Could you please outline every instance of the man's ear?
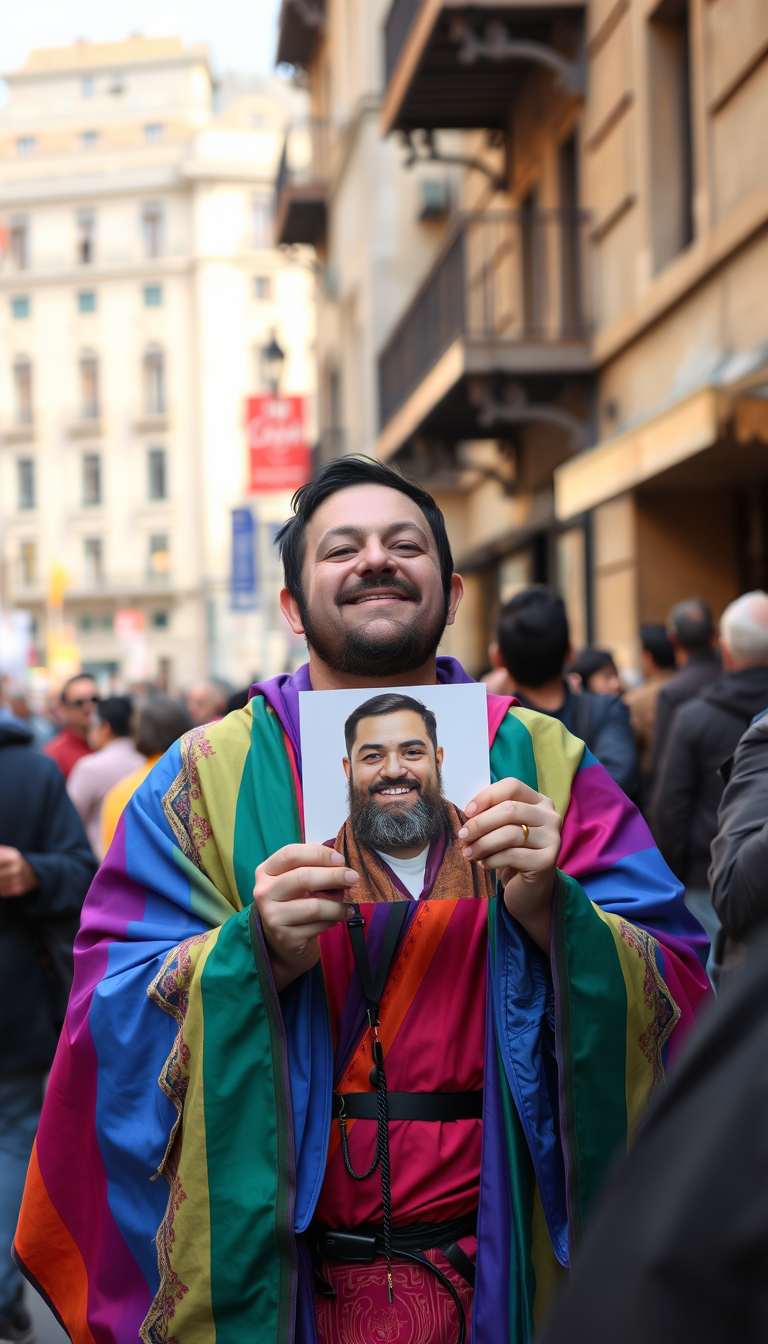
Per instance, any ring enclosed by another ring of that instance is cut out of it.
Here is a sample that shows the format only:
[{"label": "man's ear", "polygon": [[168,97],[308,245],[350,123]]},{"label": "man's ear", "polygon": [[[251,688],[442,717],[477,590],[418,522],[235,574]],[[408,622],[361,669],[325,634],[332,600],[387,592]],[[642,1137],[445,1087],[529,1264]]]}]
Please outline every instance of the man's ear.
[{"label": "man's ear", "polygon": [[444,752],[443,747],[439,746],[436,751],[435,755],[438,768],[442,769],[443,762],[444,758]]},{"label": "man's ear", "polygon": [[351,765],[349,759],[346,757],[344,757],[342,762],[347,780],[349,783],[351,776]]},{"label": "man's ear", "polygon": [[296,599],[287,588],[282,588],[280,594],[280,604],[281,610],[290,627],[294,634],[301,635],[305,634],[303,624],[301,618],[298,603]]},{"label": "man's ear", "polygon": [[491,667],[497,670],[504,670],[506,666],[503,656],[501,653],[498,643],[494,641],[488,646],[488,654]]},{"label": "man's ear", "polygon": [[446,623],[447,627],[454,623],[457,611],[464,592],[463,582],[459,574],[455,573],[451,577],[451,582]]}]

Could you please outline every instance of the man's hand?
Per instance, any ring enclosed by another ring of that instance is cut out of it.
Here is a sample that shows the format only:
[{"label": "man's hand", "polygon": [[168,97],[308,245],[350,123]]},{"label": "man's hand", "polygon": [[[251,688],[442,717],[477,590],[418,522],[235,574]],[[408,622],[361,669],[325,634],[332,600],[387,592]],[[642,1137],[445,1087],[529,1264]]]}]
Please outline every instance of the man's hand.
[{"label": "man's hand", "polygon": [[254,894],[271,960],[276,986],[279,992],[320,959],[318,935],[349,918],[350,907],[342,901],[312,894],[333,889],[349,890],[359,879],[358,874],[345,866],[343,855],[322,845],[292,844],[280,849],[257,868]]},{"label": "man's hand", "polygon": [[[464,855],[487,869],[495,869],[504,888],[504,897],[507,908],[542,950],[549,954],[552,898],[560,845],[561,820],[551,800],[515,778],[506,778],[479,792],[465,809],[467,820],[458,837],[465,842]],[[527,840],[522,824],[528,827]]]},{"label": "man's hand", "polygon": [[0,845],[0,898],[17,897],[24,895],[33,890],[39,885],[39,878],[31,866],[17,849],[13,847]]}]

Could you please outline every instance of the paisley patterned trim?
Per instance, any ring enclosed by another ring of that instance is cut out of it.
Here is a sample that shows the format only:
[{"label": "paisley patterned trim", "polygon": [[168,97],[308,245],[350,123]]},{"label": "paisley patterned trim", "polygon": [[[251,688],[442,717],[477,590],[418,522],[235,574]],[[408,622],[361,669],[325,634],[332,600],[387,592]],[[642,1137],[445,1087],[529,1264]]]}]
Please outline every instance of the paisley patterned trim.
[{"label": "paisley patterned trim", "polygon": [[164,814],[182,851],[199,869],[203,867],[199,852],[213,833],[208,819],[196,811],[193,804],[200,799],[202,790],[197,766],[201,758],[215,756],[215,751],[207,736],[207,725],[192,729],[179,740],[182,762],[180,771],[162,800]]},{"label": "paisley patterned trim", "polygon": [[658,944],[651,934],[637,926],[620,919],[618,923],[621,937],[639,956],[645,967],[643,987],[644,1002],[650,1016],[649,1024],[638,1040],[640,1051],[650,1064],[652,1071],[652,1080],[648,1100],[655,1095],[664,1079],[663,1051],[681,1015],[681,1010],[673,999],[660,971],[657,959]]}]

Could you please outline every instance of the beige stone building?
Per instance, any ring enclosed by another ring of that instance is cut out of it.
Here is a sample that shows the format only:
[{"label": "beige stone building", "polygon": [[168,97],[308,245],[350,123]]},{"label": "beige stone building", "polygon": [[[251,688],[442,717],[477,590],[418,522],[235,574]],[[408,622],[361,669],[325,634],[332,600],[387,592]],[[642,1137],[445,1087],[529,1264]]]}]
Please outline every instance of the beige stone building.
[{"label": "beige stone building", "polygon": [[[321,411],[331,451],[360,447],[425,478],[441,498],[469,593],[451,643],[475,672],[484,665],[496,605],[523,582],[548,581],[568,599],[575,640],[611,646],[626,667],[636,662],[638,623],[663,620],[672,601],[697,593],[719,610],[742,589],[768,585],[768,155],[768,8],[763,0],[489,0],[283,1],[278,55],[305,70],[316,123],[301,165],[278,182],[279,237],[316,246],[322,265],[327,338],[320,369]],[[371,276],[366,284],[351,262],[368,251]]]},{"label": "beige stone building", "polygon": [[[31,612],[40,656],[62,645],[107,684],[157,676],[179,687],[210,671],[242,684],[254,671],[281,671],[292,655],[275,617],[277,575],[271,561],[271,529],[287,510],[288,498],[247,494],[246,398],[269,389],[264,352],[275,336],[285,355],[281,390],[309,397],[310,432],[314,415],[314,311],[312,270],[303,257],[287,258],[274,247],[272,187],[286,128],[303,104],[303,94],[278,80],[214,82],[205,47],[185,48],[179,38],[136,38],[110,44],[87,43],[31,52],[23,67],[6,75],[9,92],[0,120],[0,607]],[[259,596],[255,611],[231,610],[232,509],[250,507],[257,516]]]}]

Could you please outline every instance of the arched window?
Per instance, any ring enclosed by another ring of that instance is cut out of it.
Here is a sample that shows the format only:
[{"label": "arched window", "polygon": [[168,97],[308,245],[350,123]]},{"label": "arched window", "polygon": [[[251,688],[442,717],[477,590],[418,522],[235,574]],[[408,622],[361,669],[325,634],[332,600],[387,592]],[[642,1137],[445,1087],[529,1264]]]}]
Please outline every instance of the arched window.
[{"label": "arched window", "polygon": [[166,412],[165,362],[164,353],[158,345],[152,345],[146,350],[143,362],[144,405],[145,413],[151,415],[160,415]]},{"label": "arched window", "polygon": [[99,415],[99,370],[98,359],[94,351],[86,350],[81,354],[79,364],[80,386],[80,411],[82,419],[97,419]]},{"label": "arched window", "polygon": [[15,357],[13,368],[16,420],[19,425],[28,425],[32,423],[33,419],[32,386],[32,365],[28,356],[21,354]]}]

